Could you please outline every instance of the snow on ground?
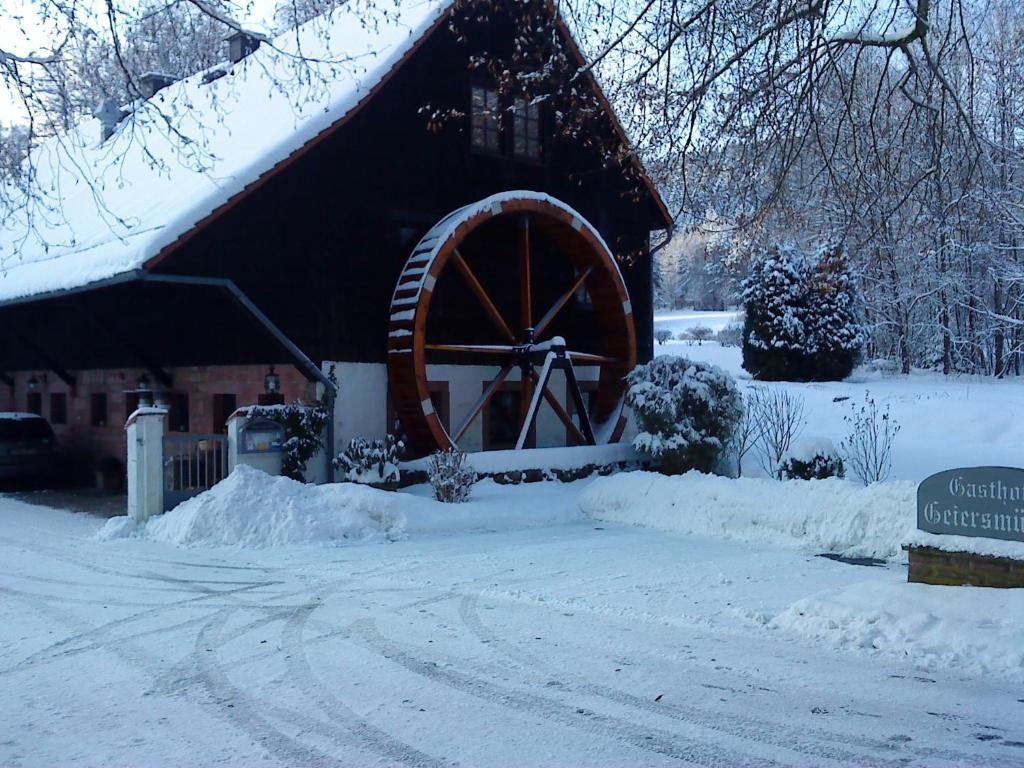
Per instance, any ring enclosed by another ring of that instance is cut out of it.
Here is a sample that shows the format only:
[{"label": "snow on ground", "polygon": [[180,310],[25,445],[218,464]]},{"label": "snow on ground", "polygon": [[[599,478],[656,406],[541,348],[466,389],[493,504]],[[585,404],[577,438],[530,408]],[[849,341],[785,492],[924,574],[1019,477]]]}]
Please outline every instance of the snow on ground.
[{"label": "snow on ground", "polygon": [[393,493],[351,483],[308,485],[284,477],[272,476],[241,464],[228,477],[208,491],[182,503],[169,512],[150,519],[141,527],[125,516],[110,519],[97,535],[100,540],[135,537],[185,546],[266,548],[302,544],[331,545],[403,538],[411,534],[419,534],[557,524],[580,517],[573,484],[532,484],[523,492],[511,496],[491,479],[476,484],[469,502],[457,505],[436,503],[426,485],[410,493]]},{"label": "snow on ground", "polygon": [[815,640],[843,648],[853,648],[905,657],[925,668],[954,668],[997,677],[1024,678],[1024,591],[1011,589],[950,588],[941,586],[880,581],[864,581],[826,590],[796,602],[772,620],[769,626],[799,633]]},{"label": "snow on ground", "polygon": [[890,559],[901,556],[901,544],[915,525],[916,507],[916,484],[908,482],[884,483],[865,487],[839,479],[783,482],[758,478],[732,479],[693,472],[675,478],[647,472],[630,472],[596,479],[579,498],[582,509],[595,518],[676,532],[740,540],[767,545],[813,548],[817,551]]},{"label": "snow on ground", "polygon": [[701,326],[709,328],[714,332],[718,332],[729,325],[742,322],[742,311],[737,310],[715,311],[685,310],[670,310],[659,312],[655,316],[655,329],[669,329],[675,337],[682,332],[688,331],[695,327]]},{"label": "snow on ground", "polygon": [[[998,590],[945,590],[926,602],[906,584],[903,566],[859,568],[794,549],[672,533],[586,520],[488,533],[430,534],[347,547],[187,548],[136,538],[96,541],[102,520],[0,498],[0,765],[431,765],[530,766],[736,765],[1024,766],[1024,709],[1017,669],[972,665],[945,653],[922,653],[945,633],[926,630],[920,652],[898,653],[897,641],[913,646],[913,626],[878,632],[869,648],[857,639],[866,622],[830,617],[847,639],[837,643],[834,631],[796,627],[793,605],[809,616],[824,610],[816,595],[865,596],[855,613],[907,607],[939,615],[956,595],[966,594],[993,626],[947,611],[945,631],[978,636],[961,653],[991,655],[1020,609]],[[543,504],[535,486],[502,487],[492,506]],[[587,481],[561,489],[583,492]]]},{"label": "snow on ground", "polygon": [[[892,479],[920,481],[932,473],[957,466],[1024,466],[1024,420],[1014,417],[1024,402],[1024,381],[1004,380],[966,376],[945,377],[938,373],[916,372],[908,376],[890,375],[859,369],[846,381],[822,383],[759,383],[755,386],[779,387],[801,395],[806,403],[804,436],[830,438],[837,446],[848,430],[843,418],[870,393],[881,406],[890,406],[892,415],[902,428],[894,447]],[[741,367],[742,356],[739,347],[723,347],[714,342],[695,343],[672,341],[655,347],[655,354],[672,354],[709,362],[725,369],[737,378],[743,389],[756,385]],[[750,454],[744,462],[744,474],[762,474],[757,458]],[[661,326],[663,315],[655,316],[655,327]]]}]

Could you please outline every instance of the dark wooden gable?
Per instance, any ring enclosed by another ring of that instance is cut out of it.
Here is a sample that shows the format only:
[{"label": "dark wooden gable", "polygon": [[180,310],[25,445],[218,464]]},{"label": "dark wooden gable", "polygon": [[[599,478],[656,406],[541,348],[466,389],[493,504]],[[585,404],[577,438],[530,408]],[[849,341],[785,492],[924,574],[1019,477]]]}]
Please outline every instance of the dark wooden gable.
[{"label": "dark wooden gable", "polygon": [[[545,149],[543,162],[528,162],[470,151],[468,116],[448,122],[440,131],[428,130],[424,107],[450,106],[468,111],[472,74],[468,66],[470,49],[442,25],[351,119],[184,242],[154,267],[158,271],[231,278],[313,360],[384,362],[389,301],[396,280],[417,238],[451,210],[503,190],[526,189],[545,192],[574,206],[596,226],[617,255],[633,256],[622,268],[633,303],[642,359],[651,353],[651,266],[647,248],[649,231],[666,226],[656,201],[648,195],[635,202],[635,184],[618,173],[604,168],[596,152],[551,136],[550,116],[545,124]],[[491,31],[492,40],[510,40],[512,35]]]}]

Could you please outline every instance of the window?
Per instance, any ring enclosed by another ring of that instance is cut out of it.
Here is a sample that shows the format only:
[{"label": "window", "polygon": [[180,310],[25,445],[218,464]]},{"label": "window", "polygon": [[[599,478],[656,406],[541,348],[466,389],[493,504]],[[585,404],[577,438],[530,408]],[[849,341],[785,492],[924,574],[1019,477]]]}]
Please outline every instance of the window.
[{"label": "window", "polygon": [[213,420],[212,429],[212,433],[222,433],[227,431],[227,421],[237,408],[237,396],[233,393],[213,394],[213,412],[212,416]]},{"label": "window", "polygon": [[64,393],[50,393],[50,415],[49,420],[51,424],[63,425],[67,423],[67,395]]},{"label": "window", "polygon": [[169,398],[169,430],[177,432],[189,432],[189,399],[187,394],[183,393],[172,393]]},{"label": "window", "polygon": [[471,138],[472,146],[476,149],[497,153],[501,151],[501,120],[498,90],[475,85],[471,89]]},{"label": "window", "polygon": [[[514,448],[519,437],[520,425],[520,410],[521,394],[519,384],[503,384],[488,403],[483,415],[483,450],[498,450]],[[486,389],[490,382],[485,382],[483,386]]]},{"label": "window", "polygon": [[90,422],[93,427],[102,427],[106,426],[108,417],[108,405],[106,393],[92,393],[90,397]]},{"label": "window", "polygon": [[139,394],[135,391],[125,391],[125,421],[139,408]]},{"label": "window", "polygon": [[26,409],[29,413],[33,413],[38,415],[42,415],[42,395],[38,392],[28,392],[26,400]]},{"label": "window", "polygon": [[536,160],[541,159],[541,108],[539,104],[535,104],[524,98],[520,97],[515,99],[513,111],[513,156],[519,159]]}]

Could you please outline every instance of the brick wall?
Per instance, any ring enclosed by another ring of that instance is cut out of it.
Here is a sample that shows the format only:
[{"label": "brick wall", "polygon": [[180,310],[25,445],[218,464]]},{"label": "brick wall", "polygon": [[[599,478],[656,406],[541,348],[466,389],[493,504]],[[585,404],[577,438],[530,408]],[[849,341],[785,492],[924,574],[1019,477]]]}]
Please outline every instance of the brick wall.
[{"label": "brick wall", "polygon": [[967,585],[981,587],[1024,588],[1024,561],[978,555],[962,552],[950,552],[928,547],[911,547],[909,551],[908,581],[941,585]]},{"label": "brick wall", "polygon": [[[124,463],[126,452],[124,424],[132,406],[132,396],[144,369],[118,369],[114,370],[81,370],[69,371],[75,380],[75,388],[70,388],[52,372],[30,371],[11,374],[15,381],[13,388],[0,384],[0,410],[29,411],[29,380],[34,374],[40,383],[36,391],[40,396],[42,415],[50,420],[60,444],[85,479],[96,459],[110,455]],[[267,366],[200,366],[168,369],[173,383],[167,392],[188,397],[188,432],[206,433],[223,431],[225,425],[214,423],[214,395],[235,394],[237,406],[254,404],[262,391]],[[314,389],[300,372],[290,365],[280,365],[275,368],[280,377],[282,392],[287,403],[299,399],[310,401],[314,395]],[[104,424],[93,424],[93,394],[106,394],[106,418]],[[66,423],[52,423],[60,408],[60,394],[66,406]]]}]

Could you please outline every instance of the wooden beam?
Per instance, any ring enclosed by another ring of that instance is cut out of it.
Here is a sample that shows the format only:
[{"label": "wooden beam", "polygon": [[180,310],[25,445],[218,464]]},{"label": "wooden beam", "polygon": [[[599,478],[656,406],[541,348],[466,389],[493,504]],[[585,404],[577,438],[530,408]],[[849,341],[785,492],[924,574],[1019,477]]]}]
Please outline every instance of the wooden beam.
[{"label": "wooden beam", "polygon": [[538,339],[544,331],[593,271],[592,265],[582,272],[573,284],[552,306],[537,324],[534,335]]},{"label": "wooden beam", "polygon": [[463,344],[426,344],[425,349],[429,351],[441,352],[464,353],[482,355],[492,354],[503,355],[515,354],[515,347],[508,345],[485,345]]},{"label": "wooden beam", "polygon": [[[533,327],[532,312],[530,240],[529,215],[524,213],[521,220],[520,239],[520,317],[521,327],[524,332]],[[525,342],[531,339],[524,339]]]},{"label": "wooden beam", "polygon": [[455,249],[451,257],[452,260],[483,306],[486,312],[502,334],[510,343],[515,344],[517,339],[501,315],[496,306],[459,251]]}]

